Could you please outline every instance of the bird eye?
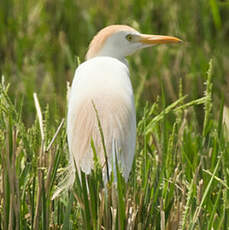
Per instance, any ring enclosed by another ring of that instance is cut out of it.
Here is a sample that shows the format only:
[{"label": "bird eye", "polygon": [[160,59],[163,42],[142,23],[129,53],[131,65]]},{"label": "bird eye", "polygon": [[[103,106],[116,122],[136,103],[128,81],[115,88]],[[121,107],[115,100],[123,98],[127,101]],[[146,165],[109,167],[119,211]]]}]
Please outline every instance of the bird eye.
[{"label": "bird eye", "polygon": [[131,34],[127,34],[129,35],[126,35],[126,39],[129,41],[132,41],[133,37]]}]

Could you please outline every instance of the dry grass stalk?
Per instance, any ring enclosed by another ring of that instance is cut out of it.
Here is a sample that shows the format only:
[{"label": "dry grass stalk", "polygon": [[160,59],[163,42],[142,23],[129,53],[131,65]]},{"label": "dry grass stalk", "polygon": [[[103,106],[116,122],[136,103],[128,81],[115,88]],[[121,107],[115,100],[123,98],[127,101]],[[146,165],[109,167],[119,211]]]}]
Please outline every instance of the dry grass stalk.
[{"label": "dry grass stalk", "polygon": [[160,224],[161,230],[165,230],[165,215],[164,208],[163,199],[161,199],[160,204],[160,215],[161,219]]},{"label": "dry grass stalk", "polygon": [[[6,210],[6,208],[7,204],[5,199],[6,195],[6,192],[4,188],[6,187],[6,178],[5,157],[6,150],[4,149],[5,150],[1,151],[2,165],[2,171],[1,169],[2,175],[2,191],[1,195],[2,210]],[[7,230],[7,217],[6,212],[3,212],[3,221],[2,219],[3,225],[3,229],[6,230]]]},{"label": "dry grass stalk", "polygon": [[[15,168],[16,162],[16,139],[17,137],[15,127],[12,132],[12,144],[13,148],[12,149],[12,153],[10,154],[9,138],[6,138],[8,147],[6,152],[6,156],[4,156],[6,165],[6,171],[9,179],[10,191],[10,209],[9,220],[8,229],[13,229],[14,217],[15,215],[15,225],[14,229],[17,230],[20,228],[20,202],[19,185],[16,173],[16,166]],[[6,136],[9,137],[9,135]]]},{"label": "dry grass stalk", "polygon": [[40,129],[41,139],[41,146],[39,155],[38,168],[38,186],[37,199],[35,211],[34,224],[34,228],[35,230],[39,229],[39,219],[42,206],[41,205],[41,196],[43,188],[42,184],[43,177],[42,179],[42,174],[44,158],[45,149],[44,142],[44,134],[43,121],[42,114],[38,99],[36,93],[33,94],[34,98],[35,105],[37,112]]}]

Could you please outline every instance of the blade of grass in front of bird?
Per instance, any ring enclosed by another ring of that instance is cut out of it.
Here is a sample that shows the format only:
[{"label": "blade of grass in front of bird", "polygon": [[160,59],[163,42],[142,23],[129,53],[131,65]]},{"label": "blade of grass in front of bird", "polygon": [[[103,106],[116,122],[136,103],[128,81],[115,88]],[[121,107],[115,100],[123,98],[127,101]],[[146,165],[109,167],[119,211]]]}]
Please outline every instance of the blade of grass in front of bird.
[{"label": "blade of grass in front of bird", "polygon": [[105,140],[102,128],[101,121],[100,122],[98,111],[97,111],[95,103],[92,100],[92,103],[94,110],[96,114],[96,117],[97,121],[100,134],[101,138],[101,140],[103,148],[105,160],[106,168],[107,180],[109,183],[109,167],[107,153],[106,149]]}]

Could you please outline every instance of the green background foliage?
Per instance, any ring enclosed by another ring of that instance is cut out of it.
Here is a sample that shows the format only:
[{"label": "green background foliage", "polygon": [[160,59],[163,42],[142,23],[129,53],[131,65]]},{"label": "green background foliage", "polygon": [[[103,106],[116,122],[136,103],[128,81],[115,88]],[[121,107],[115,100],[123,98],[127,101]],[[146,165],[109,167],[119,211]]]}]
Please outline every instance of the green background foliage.
[{"label": "green background foliage", "polygon": [[[187,1],[161,0],[156,1],[142,0],[98,0],[94,1],[64,0],[0,0],[0,74],[1,78],[0,101],[0,229],[175,229],[227,229],[229,225],[229,172],[229,153],[228,134],[224,132],[223,115],[224,104],[229,105],[229,2],[221,0],[191,0]],[[70,194],[64,194],[52,201],[51,198],[60,180],[60,175],[66,165],[68,152],[65,129],[65,123],[60,122],[66,113],[66,81],[71,82],[79,62],[83,62],[90,41],[98,30],[110,24],[128,24],[143,33],[169,35],[180,37],[185,42],[177,45],[163,45],[143,50],[128,58],[136,104],[138,127],[136,150],[136,155],[129,180],[126,185],[119,174],[117,188],[109,184],[107,190],[103,189],[100,166],[96,167],[91,177],[87,178],[90,196],[87,196],[86,185],[77,180]],[[35,105],[33,92],[37,93],[43,117],[41,121],[36,115],[40,107]],[[60,130],[55,134],[60,123]]]},{"label": "green background foliage", "polygon": [[[171,35],[178,36],[185,42],[181,45],[169,46],[165,45],[145,50],[129,58],[132,80],[136,92],[138,92],[139,103],[144,106],[146,100],[155,101],[156,96],[161,94],[161,83],[165,88],[165,95],[169,102],[173,101],[178,98],[178,93],[179,78],[183,79],[184,92],[192,98],[202,95],[205,78],[205,73],[208,67],[209,58],[214,58],[215,65],[214,69],[215,75],[213,80],[217,95],[223,94],[228,95],[229,56],[228,39],[229,34],[228,1],[205,0],[175,1],[170,0],[150,1],[146,0],[138,1],[107,1],[103,0],[93,1],[76,1],[70,0],[62,1],[6,0],[0,2],[0,71],[12,86],[10,90],[12,97],[25,98],[23,110],[26,118],[26,122],[30,123],[34,118],[34,109],[32,95],[34,91],[38,92],[42,103],[55,105],[57,110],[64,114],[66,81],[72,81],[74,71],[77,66],[77,57],[83,62],[89,42],[99,29],[111,24],[127,24],[144,33]],[[143,90],[137,86],[142,86]],[[225,96],[227,102],[228,96]]]}]

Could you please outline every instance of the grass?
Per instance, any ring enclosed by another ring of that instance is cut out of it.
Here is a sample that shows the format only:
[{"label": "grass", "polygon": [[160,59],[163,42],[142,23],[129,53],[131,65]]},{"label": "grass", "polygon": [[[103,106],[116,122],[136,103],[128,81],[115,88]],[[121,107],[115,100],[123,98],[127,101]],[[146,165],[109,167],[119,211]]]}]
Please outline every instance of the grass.
[{"label": "grass", "polygon": [[[227,1],[215,0],[206,0],[174,1],[170,0],[148,1],[97,0],[92,5],[90,1],[2,0],[0,6],[0,145],[0,229],[163,229],[229,229],[229,158],[228,125],[229,50],[228,43],[229,23],[228,16],[229,5]],[[82,184],[77,173],[75,183],[71,191],[62,194],[52,201],[52,197],[65,175],[64,170],[67,164],[68,149],[66,137],[65,117],[66,111],[66,82],[71,81],[76,67],[83,60],[89,42],[98,29],[113,23],[128,24],[142,32],[177,36],[184,40],[184,44],[177,46],[160,46],[145,50],[129,58],[132,84],[134,89],[137,114],[137,134],[136,153],[130,177],[126,185],[117,167],[117,186],[110,183],[104,188],[101,169],[98,163],[90,176],[81,174]],[[88,181],[88,196],[86,181]]]},{"label": "grass", "polygon": [[[159,100],[151,106],[147,104],[144,109],[143,117],[138,123],[137,149],[132,171],[128,182],[126,185],[117,167],[117,186],[110,182],[105,189],[103,182],[101,168],[98,164],[90,176],[81,173],[82,183],[76,173],[76,182],[72,190],[68,193],[63,194],[54,200],[50,199],[56,190],[56,184],[60,181],[59,172],[66,163],[66,156],[68,152],[64,122],[59,120],[59,127],[51,125],[48,107],[42,111],[37,95],[34,93],[34,105],[38,116],[30,128],[25,127],[21,116],[22,104],[14,104],[8,96],[9,87],[3,78],[0,89],[1,127],[0,139],[1,153],[0,163],[1,171],[1,200],[0,225],[2,229],[135,229],[228,229],[228,207],[229,189],[228,178],[229,147],[228,138],[223,129],[222,108],[218,121],[214,120],[212,114],[212,61],[210,61],[207,76],[205,93],[203,97],[192,101],[187,101],[182,94],[182,85],[180,85],[180,99],[166,107],[165,100]],[[193,112],[195,107],[200,104],[204,106],[204,122],[202,134],[196,129],[198,122]],[[86,179],[88,183],[89,196],[87,194]]]}]

